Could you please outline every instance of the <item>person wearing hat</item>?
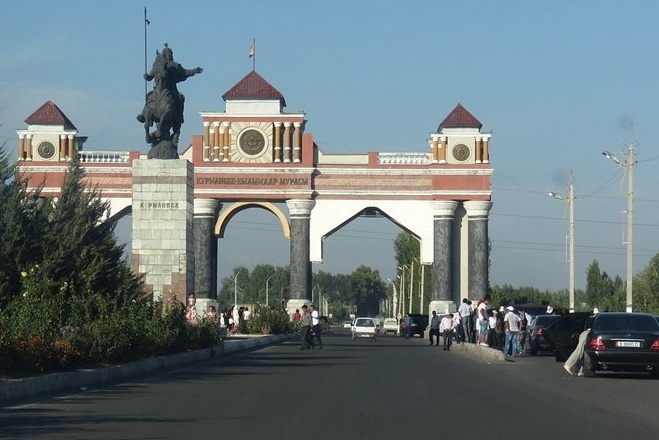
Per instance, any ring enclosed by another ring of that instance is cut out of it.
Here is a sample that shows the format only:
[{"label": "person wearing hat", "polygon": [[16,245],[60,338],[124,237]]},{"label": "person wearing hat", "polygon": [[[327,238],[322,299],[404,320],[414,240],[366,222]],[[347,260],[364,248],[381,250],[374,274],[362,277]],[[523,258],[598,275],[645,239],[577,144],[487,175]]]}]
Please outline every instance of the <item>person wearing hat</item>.
[{"label": "person wearing hat", "polygon": [[449,351],[452,344],[454,325],[453,315],[447,311],[443,318],[441,319],[440,326],[443,332],[443,351]]},{"label": "person wearing hat", "polygon": [[516,346],[517,336],[519,332],[519,326],[520,318],[515,312],[515,308],[511,306],[506,307],[507,312],[504,317],[505,337],[504,356],[508,359],[513,358],[516,353]]}]

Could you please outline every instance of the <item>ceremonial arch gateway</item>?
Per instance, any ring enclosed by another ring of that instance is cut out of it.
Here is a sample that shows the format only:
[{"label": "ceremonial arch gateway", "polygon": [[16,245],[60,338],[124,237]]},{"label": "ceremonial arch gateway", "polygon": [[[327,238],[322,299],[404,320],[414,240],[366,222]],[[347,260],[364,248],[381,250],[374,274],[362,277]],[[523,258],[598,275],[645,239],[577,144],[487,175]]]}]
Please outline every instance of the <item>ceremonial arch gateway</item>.
[{"label": "ceremonial arch gateway", "polygon": [[[269,210],[278,218],[285,236],[290,239],[290,311],[309,301],[311,290],[311,264],[323,262],[323,240],[360,215],[377,212],[421,240],[421,263],[432,265],[432,289],[427,310],[454,310],[461,297],[480,297],[488,285],[488,221],[491,199],[490,133],[481,132],[482,124],[459,103],[430,135],[426,152],[343,154],[327,154],[317,146],[311,133],[305,133],[306,113],[285,113],[286,101],[281,93],[253,70],[223,95],[225,111],[200,112],[203,134],[193,136],[191,143],[178,160],[146,159],[143,153],[124,151],[89,151],[83,148],[86,138],[79,135],[76,127],[53,102],[47,102],[26,119],[27,128],[18,130],[18,167],[32,187],[43,186],[42,196],[57,197],[70,160],[77,155],[90,186],[97,187],[110,205],[109,218],[132,213],[132,269],[143,275],[148,289],[156,297],[172,294],[183,300],[187,291],[195,291],[200,305],[217,300],[217,245],[232,217],[244,209],[257,208]],[[283,212],[275,203],[285,203],[288,213]]]}]

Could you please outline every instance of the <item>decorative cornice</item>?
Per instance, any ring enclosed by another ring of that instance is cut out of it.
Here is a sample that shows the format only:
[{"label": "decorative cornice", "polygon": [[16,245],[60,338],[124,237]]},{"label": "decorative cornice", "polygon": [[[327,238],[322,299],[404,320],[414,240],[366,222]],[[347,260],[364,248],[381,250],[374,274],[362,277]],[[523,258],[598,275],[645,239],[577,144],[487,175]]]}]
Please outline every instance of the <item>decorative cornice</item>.
[{"label": "decorative cornice", "polygon": [[467,201],[463,203],[463,205],[470,219],[481,218],[487,218],[490,210],[493,204],[491,201]]},{"label": "decorative cornice", "polygon": [[287,206],[291,217],[309,217],[313,208],[315,205],[315,201],[308,199],[293,199],[285,201]]}]

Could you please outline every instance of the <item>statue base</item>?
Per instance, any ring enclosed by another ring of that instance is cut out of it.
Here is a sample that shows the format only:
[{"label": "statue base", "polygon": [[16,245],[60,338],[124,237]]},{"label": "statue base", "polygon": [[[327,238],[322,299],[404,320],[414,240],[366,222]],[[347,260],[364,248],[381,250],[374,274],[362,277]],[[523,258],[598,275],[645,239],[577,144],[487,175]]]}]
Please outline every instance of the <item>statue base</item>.
[{"label": "statue base", "polygon": [[177,148],[171,140],[162,140],[157,143],[152,145],[154,146],[149,150],[147,158],[150,159],[179,159]]}]

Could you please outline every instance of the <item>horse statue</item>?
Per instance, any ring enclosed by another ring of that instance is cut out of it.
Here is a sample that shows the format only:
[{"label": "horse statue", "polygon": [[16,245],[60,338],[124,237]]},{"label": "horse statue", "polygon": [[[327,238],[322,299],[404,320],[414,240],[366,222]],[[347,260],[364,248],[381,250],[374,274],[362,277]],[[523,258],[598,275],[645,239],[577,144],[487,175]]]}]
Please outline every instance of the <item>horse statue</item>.
[{"label": "horse statue", "polygon": [[[144,124],[146,142],[152,145],[148,158],[171,159],[178,159],[177,149],[181,126],[184,121],[183,115],[185,96],[178,91],[177,84],[203,71],[201,67],[193,69],[186,69],[173,60],[173,52],[165,42],[165,47],[162,52],[156,51],[156,58],[150,72],[143,75],[146,81],[154,81],[153,90],[146,94],[146,100],[142,113],[137,116],[137,120]],[[151,133],[151,128],[155,124],[156,130]]]}]

